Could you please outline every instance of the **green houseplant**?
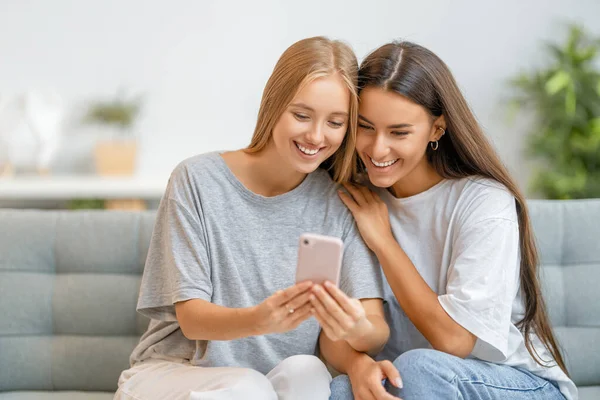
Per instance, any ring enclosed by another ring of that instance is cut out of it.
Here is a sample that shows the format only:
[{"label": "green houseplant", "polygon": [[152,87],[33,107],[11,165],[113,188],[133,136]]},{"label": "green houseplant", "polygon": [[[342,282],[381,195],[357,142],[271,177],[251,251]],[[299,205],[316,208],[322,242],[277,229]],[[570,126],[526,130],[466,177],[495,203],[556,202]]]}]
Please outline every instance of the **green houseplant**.
[{"label": "green houseplant", "polygon": [[122,94],[111,100],[94,102],[90,105],[84,118],[84,122],[102,126],[108,136],[96,143],[95,154],[96,170],[101,175],[133,175],[135,168],[135,162],[137,151],[137,142],[134,132],[133,127],[141,109],[141,98],[126,99]]},{"label": "green houseplant", "polygon": [[513,105],[518,111],[534,111],[534,123],[529,136],[527,146],[528,153],[539,162],[539,168],[534,174],[532,189],[548,198],[555,199],[567,199],[600,197],[600,71],[598,67],[598,58],[600,50],[600,40],[589,35],[579,26],[570,24],[568,37],[564,45],[546,44],[551,60],[545,67],[529,73],[522,74],[511,81],[511,86],[514,90]]}]

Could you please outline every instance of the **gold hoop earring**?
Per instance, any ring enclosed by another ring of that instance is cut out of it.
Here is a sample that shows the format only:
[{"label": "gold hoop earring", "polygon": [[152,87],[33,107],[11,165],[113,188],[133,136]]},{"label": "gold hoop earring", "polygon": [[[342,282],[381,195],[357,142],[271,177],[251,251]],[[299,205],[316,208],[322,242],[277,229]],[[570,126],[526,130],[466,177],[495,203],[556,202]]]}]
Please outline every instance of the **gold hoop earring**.
[{"label": "gold hoop earring", "polygon": [[431,145],[432,150],[436,151],[438,149],[439,145],[438,141],[437,140],[433,142],[430,142],[430,147]]}]

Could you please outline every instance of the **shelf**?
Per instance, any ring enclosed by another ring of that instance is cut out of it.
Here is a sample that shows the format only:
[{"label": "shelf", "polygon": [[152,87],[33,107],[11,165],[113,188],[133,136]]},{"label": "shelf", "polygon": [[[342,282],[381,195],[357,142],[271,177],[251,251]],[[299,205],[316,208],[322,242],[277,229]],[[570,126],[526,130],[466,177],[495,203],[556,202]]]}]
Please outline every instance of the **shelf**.
[{"label": "shelf", "polygon": [[8,178],[4,177],[0,178],[0,200],[62,200],[92,198],[107,199],[161,199],[168,181],[168,177],[157,178],[136,176],[126,177],[107,177],[78,175],[80,176],[20,176]]}]

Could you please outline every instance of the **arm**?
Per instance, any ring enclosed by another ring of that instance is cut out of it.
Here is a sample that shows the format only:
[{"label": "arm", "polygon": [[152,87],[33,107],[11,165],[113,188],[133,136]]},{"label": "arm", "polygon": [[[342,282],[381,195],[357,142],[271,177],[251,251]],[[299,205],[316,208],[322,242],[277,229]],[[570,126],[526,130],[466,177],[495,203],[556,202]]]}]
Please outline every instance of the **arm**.
[{"label": "arm", "polygon": [[346,341],[353,349],[359,352],[364,352],[373,355],[378,354],[383,348],[387,342],[390,332],[389,327],[385,320],[383,308],[383,304],[381,299],[361,299],[361,303],[365,311],[369,327],[359,336],[355,338],[350,338]]},{"label": "arm", "polygon": [[351,195],[340,193],[340,197],[353,214],[363,238],[369,247],[377,256],[391,288],[398,302],[408,317],[435,349],[463,358],[469,355],[472,351],[476,342],[476,336],[452,319],[445,311],[438,300],[438,295],[429,287],[393,236],[389,220],[389,216],[386,204],[368,189],[363,187],[359,188],[352,185],[344,185]]},{"label": "arm", "polygon": [[387,393],[381,381],[386,378],[396,387],[402,388],[403,384],[399,373],[392,363],[388,361],[376,362],[366,354],[358,352],[351,347],[346,341],[334,341],[329,338],[322,331],[319,342],[321,354],[326,361],[339,372],[347,374],[349,376],[352,386],[352,390],[355,398],[376,398],[379,400],[398,400],[398,398]]},{"label": "arm", "polygon": [[434,349],[463,358],[469,355],[472,351],[476,342],[477,337],[460,325],[449,316],[438,301],[438,295],[428,286],[403,250],[390,233],[386,239],[381,239],[380,243],[374,250],[381,264],[389,284],[398,302],[408,317],[431,344]]},{"label": "arm", "polygon": [[194,299],[177,303],[175,306],[177,319],[185,337],[191,340],[232,340],[260,334],[254,321],[252,308],[229,308],[216,305],[204,300],[198,299]]},{"label": "arm", "polygon": [[217,305],[201,299],[194,299],[175,303],[176,317],[183,333],[189,340],[232,340],[250,336],[284,332],[294,329],[310,316],[311,305],[309,300],[312,284],[311,282],[303,282],[273,294],[259,305],[247,308],[230,308]]}]

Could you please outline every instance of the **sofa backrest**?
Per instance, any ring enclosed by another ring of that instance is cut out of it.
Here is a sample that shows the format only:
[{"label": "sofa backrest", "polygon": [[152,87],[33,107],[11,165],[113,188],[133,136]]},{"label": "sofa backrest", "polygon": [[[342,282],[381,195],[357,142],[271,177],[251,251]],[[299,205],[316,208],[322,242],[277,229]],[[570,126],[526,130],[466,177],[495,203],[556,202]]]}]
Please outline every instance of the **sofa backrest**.
[{"label": "sofa backrest", "polygon": [[[51,211],[0,210],[0,335],[0,391],[23,390],[82,390],[115,391],[119,373],[128,367],[128,358],[139,337],[146,329],[149,321],[135,312],[140,279],[155,218],[155,212]],[[600,200],[570,201],[553,201],[531,200],[529,204],[535,233],[542,259],[541,278],[549,314],[573,378],[578,385],[600,385]]]},{"label": "sofa backrest", "polygon": [[532,222],[541,258],[542,267],[540,273],[544,295],[549,315],[555,332],[566,359],[567,366],[573,379],[578,386],[600,385],[600,199],[587,200],[561,201],[533,200],[529,201]]},{"label": "sofa backrest", "polygon": [[115,391],[119,372],[128,367],[128,357],[149,322],[135,311],[140,279],[154,222],[154,213],[104,212],[66,212],[0,210],[0,391],[25,390],[78,390]]}]

